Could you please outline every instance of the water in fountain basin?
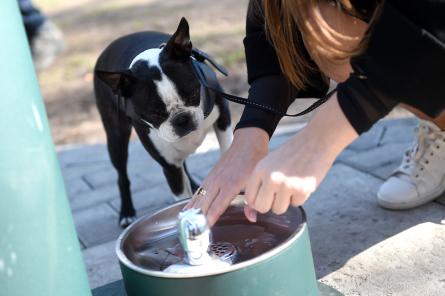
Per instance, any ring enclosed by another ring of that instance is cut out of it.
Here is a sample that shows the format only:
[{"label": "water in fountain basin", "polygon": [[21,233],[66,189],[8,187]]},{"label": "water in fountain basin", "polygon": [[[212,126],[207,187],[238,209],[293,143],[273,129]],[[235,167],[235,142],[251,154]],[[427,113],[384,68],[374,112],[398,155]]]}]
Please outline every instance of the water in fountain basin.
[{"label": "water in fountain basin", "polygon": [[[234,262],[234,264],[254,258],[270,250],[288,238],[289,234],[288,228],[290,221],[285,219],[275,219],[274,223],[259,220],[255,225],[243,219],[227,216],[222,219],[212,228],[213,238],[213,244],[229,243],[235,247],[238,253]],[[169,235],[156,241],[148,242],[140,246],[132,258],[133,263],[145,269],[161,271],[174,264],[182,263],[184,260],[184,252],[180,244],[176,232]]]}]

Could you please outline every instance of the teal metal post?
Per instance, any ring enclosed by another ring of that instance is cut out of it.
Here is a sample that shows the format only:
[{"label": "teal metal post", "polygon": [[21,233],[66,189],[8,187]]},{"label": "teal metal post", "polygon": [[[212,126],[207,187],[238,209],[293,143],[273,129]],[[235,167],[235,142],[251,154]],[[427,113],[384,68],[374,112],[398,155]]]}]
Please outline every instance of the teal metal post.
[{"label": "teal metal post", "polygon": [[46,115],[40,93],[23,25],[16,0],[0,0],[0,184],[0,296],[84,296],[91,295],[83,262],[59,166],[52,141]]}]

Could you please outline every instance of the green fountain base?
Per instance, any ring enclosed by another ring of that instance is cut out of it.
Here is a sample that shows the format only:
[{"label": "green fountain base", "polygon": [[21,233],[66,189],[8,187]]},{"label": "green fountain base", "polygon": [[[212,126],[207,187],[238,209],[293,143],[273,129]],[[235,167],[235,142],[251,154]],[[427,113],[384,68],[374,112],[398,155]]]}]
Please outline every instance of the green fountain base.
[{"label": "green fountain base", "polygon": [[[125,293],[124,285],[122,280],[120,280],[97,288],[92,291],[93,292],[93,296],[127,296],[126,291]],[[319,296],[343,296],[343,294],[342,294],[333,288],[327,285],[320,282],[318,282],[319,289],[320,293]]]}]

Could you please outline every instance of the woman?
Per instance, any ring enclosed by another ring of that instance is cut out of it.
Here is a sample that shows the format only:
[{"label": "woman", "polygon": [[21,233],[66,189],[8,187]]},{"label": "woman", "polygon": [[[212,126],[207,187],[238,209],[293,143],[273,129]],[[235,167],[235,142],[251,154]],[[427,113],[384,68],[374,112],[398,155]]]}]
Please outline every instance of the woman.
[{"label": "woman", "polygon": [[414,1],[400,0],[370,1],[263,0],[250,2],[247,20],[245,46],[251,99],[286,110],[294,97],[321,96],[327,92],[328,77],[338,83],[337,90],[326,103],[318,109],[306,127],[275,151],[268,153],[268,141],[281,117],[247,106],[235,131],[233,144],[208,176],[187,207],[201,207],[213,225],[240,190],[245,189],[247,205],[244,211],[249,220],[255,221],[257,212],[264,213],[270,210],[277,214],[283,214],[288,207],[302,205],[321,182],[337,156],[344,148],[397,105],[401,103],[418,116],[430,122],[422,125],[421,133],[428,135],[428,141],[424,140],[407,154],[401,167],[379,190],[379,204],[392,208],[409,208],[431,200],[444,185],[445,162],[445,87],[445,4],[440,1]]}]

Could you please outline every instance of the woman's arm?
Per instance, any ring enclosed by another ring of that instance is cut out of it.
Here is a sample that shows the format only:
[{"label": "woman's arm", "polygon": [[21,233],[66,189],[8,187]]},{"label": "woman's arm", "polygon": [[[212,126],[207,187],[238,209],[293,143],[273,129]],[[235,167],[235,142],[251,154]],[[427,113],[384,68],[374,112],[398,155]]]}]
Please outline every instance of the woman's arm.
[{"label": "woman's arm", "polygon": [[[244,110],[243,114],[234,134],[234,141],[229,149],[203,182],[202,186],[207,192],[205,197],[195,196],[187,207],[200,207],[206,212],[213,205],[213,216],[219,216],[238,193],[245,188],[246,183],[257,163],[266,156],[268,151],[269,139],[272,135],[281,117],[273,113],[259,109],[247,106]],[[260,0],[252,0],[249,4],[249,9],[246,24],[246,37],[244,41],[248,72],[248,79],[251,86],[249,92],[249,98],[261,104],[272,106],[285,112],[296,96],[309,97],[317,97],[322,96],[327,92],[328,86],[319,72],[314,72],[311,78],[313,85],[306,90],[301,92],[296,91],[282,73],[279,64],[275,51],[266,36],[264,29],[264,18],[260,9]]]},{"label": "woman's arm", "polygon": [[[257,103],[275,107],[276,109],[286,111],[288,107],[292,102],[296,95],[296,91],[291,85],[282,73],[275,50],[267,38],[265,31],[265,23],[260,0],[251,0],[249,3],[246,20],[246,35],[243,41],[245,50],[247,70],[247,77],[250,85],[249,94],[249,99],[256,101]],[[257,127],[266,131],[271,138],[281,117],[273,113],[252,107],[246,106],[236,129],[251,127]]]},{"label": "woman's arm", "polygon": [[342,150],[357,137],[357,133],[346,118],[339,107],[336,94],[334,94],[329,101],[317,110],[314,116],[305,128],[276,150],[266,156],[267,152],[268,136],[262,129],[250,128],[238,130],[235,134],[235,139],[232,146],[220,162],[212,171],[202,186],[208,190],[206,196],[195,198],[187,207],[199,207],[206,213],[210,224],[213,225],[230,204],[232,197],[238,193],[240,189],[246,186],[246,200],[248,204],[245,210],[246,215],[251,222],[256,220],[256,211],[264,213],[270,210],[278,214],[284,213],[290,205],[297,206],[303,203],[322,181],[335,159]]},{"label": "woman's arm", "polygon": [[[249,5],[246,22],[246,36],[244,40],[248,79],[250,85],[249,98],[257,103],[273,107],[278,110],[285,112],[292,102],[298,97],[321,97],[325,95],[328,89],[328,84],[323,78],[319,71],[314,71],[309,79],[312,83],[306,90],[298,91],[295,89],[281,71],[276,52],[266,35],[264,17],[260,0],[250,0]],[[271,112],[248,106],[246,106],[236,129],[251,127],[257,127],[266,131],[271,137],[278,123],[282,117]],[[314,69],[318,68],[313,62]],[[310,59],[309,54],[304,57]]]},{"label": "woman's arm", "polygon": [[[277,214],[283,214],[290,205],[295,206],[302,205],[323,180],[339,153],[358,136],[354,129],[344,115],[339,106],[335,93],[328,102],[318,109],[306,127],[279,148],[271,153],[265,158],[259,162],[249,179],[246,189],[246,199],[248,206],[245,211],[246,215],[251,221],[255,221],[254,210],[264,214],[270,210]],[[218,218],[216,209],[211,208],[208,213],[209,221],[213,222]]]}]

